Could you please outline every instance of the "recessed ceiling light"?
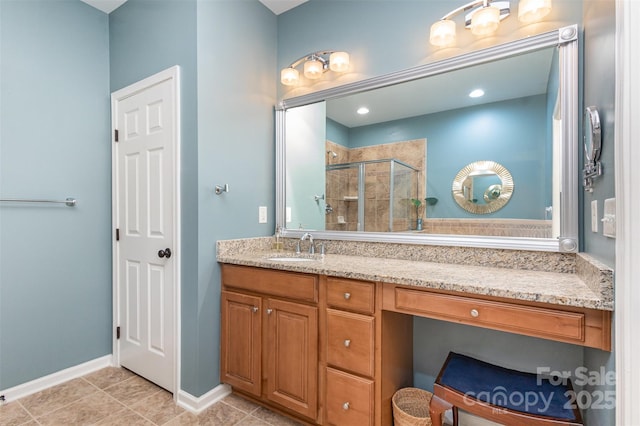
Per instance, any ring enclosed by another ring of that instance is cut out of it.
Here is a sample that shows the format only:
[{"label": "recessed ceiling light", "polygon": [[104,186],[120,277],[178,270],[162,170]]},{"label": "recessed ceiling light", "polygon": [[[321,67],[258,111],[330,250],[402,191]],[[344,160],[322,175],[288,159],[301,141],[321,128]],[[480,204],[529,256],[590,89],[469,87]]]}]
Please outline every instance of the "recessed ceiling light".
[{"label": "recessed ceiling light", "polygon": [[476,89],[469,93],[469,97],[474,98],[480,97],[484,95],[486,93],[481,89]]},{"label": "recessed ceiling light", "polygon": [[364,115],[369,113],[369,109],[366,107],[361,107],[357,109],[357,113],[361,115]]}]

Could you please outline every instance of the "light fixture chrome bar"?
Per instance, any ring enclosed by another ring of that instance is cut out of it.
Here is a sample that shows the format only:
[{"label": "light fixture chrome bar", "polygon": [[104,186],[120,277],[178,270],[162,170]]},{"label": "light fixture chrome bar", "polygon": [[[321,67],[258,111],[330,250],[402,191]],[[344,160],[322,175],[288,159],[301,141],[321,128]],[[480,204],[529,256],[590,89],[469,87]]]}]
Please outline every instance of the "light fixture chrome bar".
[{"label": "light fixture chrome bar", "polygon": [[77,205],[77,200],[73,198],[69,197],[63,201],[57,200],[33,199],[0,199],[0,202],[21,203],[38,203],[59,204],[64,204],[70,207]]},{"label": "light fixture chrome bar", "polygon": [[[452,18],[461,12],[465,12],[480,6],[484,7],[491,6],[496,7],[500,9],[500,20],[504,19],[510,15],[510,1],[499,1],[479,0],[475,0],[455,9],[447,14],[440,19],[443,20],[447,20]],[[465,15],[465,27],[470,29],[471,21],[471,17],[473,13]]]},{"label": "light fixture chrome bar", "polygon": [[484,0],[475,0],[466,4],[455,9],[442,17],[441,20],[447,20],[453,17],[459,13],[462,12],[469,10],[481,5],[486,5],[488,1]]},{"label": "light fixture chrome bar", "polygon": [[323,64],[323,69],[328,69],[329,64],[329,60],[325,56],[337,52],[332,50],[325,50],[323,51],[319,51],[312,53],[306,55],[301,57],[289,65],[288,68],[295,68],[302,63],[309,60],[317,60]]}]

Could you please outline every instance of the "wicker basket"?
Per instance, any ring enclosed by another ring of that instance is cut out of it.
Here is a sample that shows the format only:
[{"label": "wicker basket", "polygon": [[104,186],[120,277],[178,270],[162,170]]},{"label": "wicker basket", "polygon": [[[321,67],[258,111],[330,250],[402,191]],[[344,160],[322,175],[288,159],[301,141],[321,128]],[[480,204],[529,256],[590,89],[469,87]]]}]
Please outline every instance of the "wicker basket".
[{"label": "wicker basket", "polygon": [[392,399],[394,426],[431,426],[432,424],[429,413],[429,404],[432,397],[432,393],[418,388],[401,388],[393,395]]}]

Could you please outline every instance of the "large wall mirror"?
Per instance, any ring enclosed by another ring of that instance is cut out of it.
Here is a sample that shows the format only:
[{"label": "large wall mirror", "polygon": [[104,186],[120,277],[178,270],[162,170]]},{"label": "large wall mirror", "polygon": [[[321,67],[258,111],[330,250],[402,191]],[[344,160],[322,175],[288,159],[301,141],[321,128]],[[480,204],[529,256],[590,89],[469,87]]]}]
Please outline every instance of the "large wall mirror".
[{"label": "large wall mirror", "polygon": [[[276,110],[277,224],[283,227],[285,236],[294,237],[313,231],[315,238],[556,251],[578,251],[578,67],[577,26],[572,26],[395,73],[281,101]],[[497,209],[464,208],[456,199],[455,181],[461,168],[483,162],[497,163],[507,169],[512,180],[510,189],[488,185],[481,197],[470,197],[491,205],[492,197],[506,201]],[[469,97],[474,89],[483,89],[484,96]],[[368,114],[357,113],[362,106],[368,109]]]}]

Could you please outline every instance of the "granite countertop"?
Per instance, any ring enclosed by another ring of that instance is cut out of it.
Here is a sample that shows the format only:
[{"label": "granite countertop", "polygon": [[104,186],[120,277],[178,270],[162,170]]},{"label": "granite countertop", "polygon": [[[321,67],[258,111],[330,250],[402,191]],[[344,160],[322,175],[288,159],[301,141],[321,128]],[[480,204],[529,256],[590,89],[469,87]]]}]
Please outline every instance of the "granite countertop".
[{"label": "granite countertop", "polygon": [[[218,250],[217,262],[340,277],[399,284],[418,287],[554,304],[613,311],[612,271],[594,261],[586,266],[576,268],[577,272],[554,272],[461,264],[457,264],[366,256],[335,254],[308,256],[313,259],[308,261],[286,261],[269,259],[276,257],[296,256],[293,252],[264,250],[255,247],[250,250]],[[591,268],[589,276],[578,272]]]}]

